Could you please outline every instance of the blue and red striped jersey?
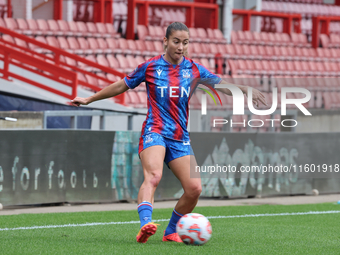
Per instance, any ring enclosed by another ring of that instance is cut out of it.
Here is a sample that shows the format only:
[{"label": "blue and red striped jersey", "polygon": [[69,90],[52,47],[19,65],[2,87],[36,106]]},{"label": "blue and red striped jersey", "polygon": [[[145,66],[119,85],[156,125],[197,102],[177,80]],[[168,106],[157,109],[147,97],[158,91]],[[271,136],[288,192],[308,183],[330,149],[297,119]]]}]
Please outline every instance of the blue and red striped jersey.
[{"label": "blue and red striped jersey", "polygon": [[142,135],[148,132],[155,132],[165,137],[176,140],[185,141],[189,141],[189,134],[187,130],[189,111],[190,86],[193,79],[198,79],[205,80],[205,83],[212,85],[220,83],[221,79],[203,66],[184,56],[181,63],[174,65],[165,60],[163,55],[158,55],[141,64],[132,72],[124,78],[125,83],[130,89],[134,89],[142,82],[146,82],[147,93],[148,99],[147,103],[148,111],[146,119],[143,124],[142,129]]}]

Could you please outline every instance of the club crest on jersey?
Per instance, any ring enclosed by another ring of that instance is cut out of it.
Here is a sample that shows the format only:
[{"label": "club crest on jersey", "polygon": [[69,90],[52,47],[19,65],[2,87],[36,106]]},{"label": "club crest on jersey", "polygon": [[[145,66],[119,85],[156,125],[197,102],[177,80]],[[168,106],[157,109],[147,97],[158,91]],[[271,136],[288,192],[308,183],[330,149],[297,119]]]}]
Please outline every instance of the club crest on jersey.
[{"label": "club crest on jersey", "polygon": [[189,70],[184,70],[182,71],[183,73],[183,78],[190,78],[191,76],[189,72]]},{"label": "club crest on jersey", "polygon": [[160,68],[156,70],[158,74],[158,76],[160,76],[162,72],[162,68],[161,70]]},{"label": "club crest on jersey", "polygon": [[151,135],[146,135],[145,140],[145,144],[149,143],[153,141],[153,137],[152,139]]}]

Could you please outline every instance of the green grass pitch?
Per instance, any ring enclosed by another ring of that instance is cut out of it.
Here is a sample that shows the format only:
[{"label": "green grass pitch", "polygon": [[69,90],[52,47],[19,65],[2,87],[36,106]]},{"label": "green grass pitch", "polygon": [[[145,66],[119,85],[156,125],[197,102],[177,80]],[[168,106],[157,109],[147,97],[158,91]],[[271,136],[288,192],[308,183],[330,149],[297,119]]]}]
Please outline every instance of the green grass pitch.
[{"label": "green grass pitch", "polygon": [[[13,230],[12,228],[54,225],[119,222],[138,221],[138,215],[136,211],[112,211],[110,212],[54,213],[46,214],[25,214],[9,216],[0,216],[0,244],[1,254],[135,254],[264,254],[340,254],[340,213],[304,215],[271,216],[210,219],[213,231],[211,240],[205,246],[188,246],[178,243],[165,243],[161,241],[163,232],[167,226],[167,222],[158,222],[161,224],[156,234],[145,244],[136,243],[135,238],[139,228],[139,223],[83,226]],[[255,214],[273,214],[318,211],[340,211],[340,205],[329,203],[323,204],[297,205],[282,206],[278,205],[240,206],[218,207],[197,207],[195,212],[208,216],[225,216]],[[153,219],[168,219],[173,209],[154,209]]]}]

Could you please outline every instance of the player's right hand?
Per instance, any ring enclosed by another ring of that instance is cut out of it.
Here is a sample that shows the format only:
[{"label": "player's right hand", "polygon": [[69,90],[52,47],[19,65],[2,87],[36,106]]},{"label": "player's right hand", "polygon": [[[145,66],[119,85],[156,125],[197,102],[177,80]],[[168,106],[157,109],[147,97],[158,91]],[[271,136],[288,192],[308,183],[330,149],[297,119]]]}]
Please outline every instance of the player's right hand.
[{"label": "player's right hand", "polygon": [[83,105],[87,105],[88,103],[88,102],[87,98],[76,97],[76,99],[75,97],[72,101],[71,99],[71,105],[75,106],[79,107],[77,106]]}]

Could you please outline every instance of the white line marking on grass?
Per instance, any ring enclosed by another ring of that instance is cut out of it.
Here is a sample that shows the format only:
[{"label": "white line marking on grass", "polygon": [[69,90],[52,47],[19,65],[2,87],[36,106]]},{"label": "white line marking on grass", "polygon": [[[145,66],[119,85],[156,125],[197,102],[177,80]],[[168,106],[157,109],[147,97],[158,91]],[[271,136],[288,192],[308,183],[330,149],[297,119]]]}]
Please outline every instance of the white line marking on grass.
[{"label": "white line marking on grass", "polygon": [[[138,224],[141,222],[137,221],[126,221],[124,222],[99,222],[79,224],[75,224],[55,225],[35,226],[29,227],[5,228],[0,228],[0,231],[23,230],[44,229],[58,228],[71,227],[98,226],[103,225],[117,225],[134,224]],[[262,217],[279,216],[288,216],[305,215],[309,215],[332,214],[336,214],[340,213],[340,211],[312,211],[308,212],[304,212],[288,213],[266,214],[249,214],[241,215],[219,216],[207,216],[208,219],[218,219],[239,218]],[[152,221],[154,222],[163,222],[171,220],[169,219],[161,219],[157,220]]]}]

